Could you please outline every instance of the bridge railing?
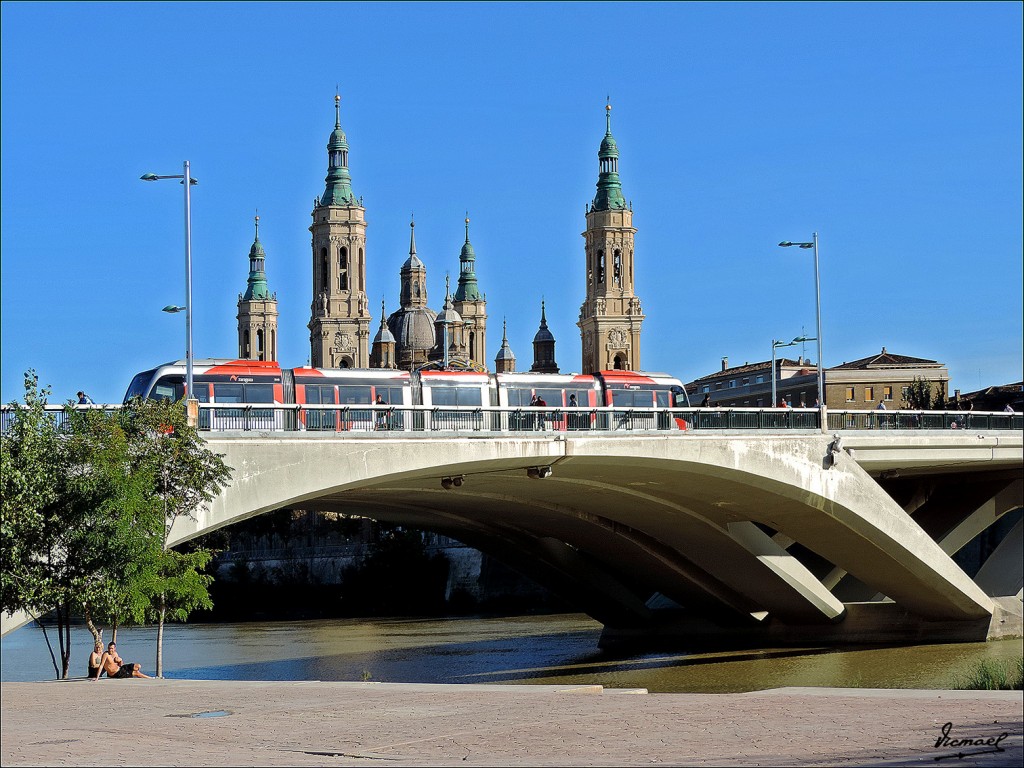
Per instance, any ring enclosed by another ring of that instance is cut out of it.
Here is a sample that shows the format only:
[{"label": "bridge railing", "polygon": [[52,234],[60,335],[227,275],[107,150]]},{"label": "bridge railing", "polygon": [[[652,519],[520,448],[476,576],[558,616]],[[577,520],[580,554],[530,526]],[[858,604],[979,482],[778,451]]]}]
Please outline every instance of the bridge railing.
[{"label": "bridge railing", "polygon": [[[440,432],[472,433],[539,432],[601,433],[690,431],[731,432],[820,431],[818,410],[811,408],[676,408],[660,409],[600,407],[565,408],[444,406],[227,404],[200,403],[198,427],[205,432],[407,433]],[[826,431],[859,430],[1024,430],[1024,414],[1007,412],[828,410]],[[64,405],[47,405],[45,410],[61,429],[68,421]],[[8,432],[17,406],[5,405],[0,408],[0,432]],[[74,405],[73,408],[118,412],[120,405]]]},{"label": "bridge railing", "polygon": [[827,411],[828,430],[870,430],[883,429],[906,430],[939,430],[952,429],[985,430],[1024,430],[1024,414],[1005,412],[943,411],[923,411],[901,410],[896,411],[868,410],[863,411],[848,410],[844,411]]}]

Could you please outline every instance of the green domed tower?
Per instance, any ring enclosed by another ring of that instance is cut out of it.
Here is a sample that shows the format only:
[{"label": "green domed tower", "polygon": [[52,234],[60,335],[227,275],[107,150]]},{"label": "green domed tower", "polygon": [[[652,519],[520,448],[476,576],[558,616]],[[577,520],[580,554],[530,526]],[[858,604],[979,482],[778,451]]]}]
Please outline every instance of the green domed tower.
[{"label": "green domed tower", "polygon": [[313,295],[310,324],[311,366],[332,368],[369,367],[370,341],[370,316],[366,291],[365,238],[367,224],[362,201],[354,196],[348,166],[349,143],[340,123],[340,96],[335,95],[336,122],[328,143],[328,171],[324,195],[315,201],[312,216]]},{"label": "green domed tower", "polygon": [[468,358],[479,366],[481,370],[486,370],[488,363],[486,353],[486,326],[487,320],[486,295],[480,292],[475,271],[475,252],[469,238],[469,218],[468,213],[465,219],[465,240],[460,255],[460,272],[456,291],[454,295],[453,308],[461,316],[463,323],[463,334]]},{"label": "green domed tower", "polygon": [[619,151],[610,127],[611,103],[606,106],[606,132],[599,149],[599,173],[596,196],[586,210],[587,227],[584,233],[586,260],[586,297],[581,307],[578,324],[581,332],[583,374],[608,369],[640,370],[640,334],[643,317],[639,298],[634,294],[634,235],[637,230],[632,225],[632,209],[623,196],[618,170]]},{"label": "green domed tower", "polygon": [[246,291],[239,295],[237,308],[239,359],[277,361],[277,319],[278,315],[276,295],[269,292],[265,270],[265,251],[259,239],[259,215],[255,219],[255,239],[249,251],[249,274]]}]

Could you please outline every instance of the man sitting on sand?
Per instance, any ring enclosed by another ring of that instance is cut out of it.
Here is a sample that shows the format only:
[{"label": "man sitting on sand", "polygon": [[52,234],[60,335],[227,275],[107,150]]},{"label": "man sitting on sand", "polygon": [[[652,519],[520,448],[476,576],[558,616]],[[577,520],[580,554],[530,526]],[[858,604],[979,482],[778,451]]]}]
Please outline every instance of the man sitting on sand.
[{"label": "man sitting on sand", "polygon": [[[108,678],[118,678],[120,679],[132,677],[150,679],[150,677],[141,672],[141,665],[137,663],[124,663],[122,658],[117,654],[116,645],[113,641],[108,644],[108,649],[101,658],[100,663],[101,669],[107,673]],[[93,679],[98,680],[100,675]]]}]

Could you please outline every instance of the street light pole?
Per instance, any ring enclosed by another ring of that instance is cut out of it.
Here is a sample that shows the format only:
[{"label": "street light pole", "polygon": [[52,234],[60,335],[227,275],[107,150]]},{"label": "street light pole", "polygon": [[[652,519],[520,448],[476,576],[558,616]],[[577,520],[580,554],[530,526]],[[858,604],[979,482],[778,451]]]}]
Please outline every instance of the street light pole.
[{"label": "street light pole", "polygon": [[822,429],[826,430],[825,417],[825,398],[823,369],[820,294],[818,237],[815,231],[811,242],[796,242],[784,241],[779,243],[779,247],[787,247],[796,246],[803,249],[814,249],[814,263],[816,310],[817,349],[818,356],[817,367],[817,380],[819,409],[822,415],[821,422]]},{"label": "street light pole", "polygon": [[185,311],[186,339],[186,392],[189,423],[194,427],[198,419],[198,403],[193,384],[193,370],[194,358],[192,338],[192,270],[191,247],[191,214],[190,187],[198,182],[190,176],[190,162],[186,160],[183,164],[183,175],[159,175],[148,173],[139,177],[145,181],[155,181],[165,179],[180,179],[184,187],[185,253],[186,303],[184,307],[168,306],[163,309],[169,312]]},{"label": "street light pole", "polygon": [[[186,388],[188,401],[196,400],[196,396],[193,384],[193,365],[194,361],[192,329],[192,275],[190,189],[191,185],[190,164],[186,159],[183,164],[183,175],[185,218],[186,296],[185,322],[186,328]],[[191,405],[189,409],[191,416]]]}]

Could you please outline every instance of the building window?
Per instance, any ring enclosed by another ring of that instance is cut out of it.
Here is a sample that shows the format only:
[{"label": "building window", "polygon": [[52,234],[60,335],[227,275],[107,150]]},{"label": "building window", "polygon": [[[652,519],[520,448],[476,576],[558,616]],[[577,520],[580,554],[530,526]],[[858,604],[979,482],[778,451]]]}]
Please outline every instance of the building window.
[{"label": "building window", "polygon": [[736,380],[729,380],[729,388],[735,388],[736,386]]},{"label": "building window", "polygon": [[723,384],[719,381],[720,382],[715,382],[715,389],[716,391],[722,389]]},{"label": "building window", "polygon": [[744,386],[748,386],[750,381],[749,378],[750,377],[746,377],[741,380],[741,385]]},{"label": "building window", "polygon": [[339,290],[348,290],[348,256],[346,247],[342,247],[340,250],[339,259]]},{"label": "building window", "polygon": [[864,393],[864,397],[865,401],[869,403],[874,401],[874,387],[865,387]]},{"label": "building window", "polygon": [[855,391],[854,387],[846,387],[846,402],[854,402],[855,398]]},{"label": "building window", "polygon": [[709,393],[710,391],[710,385],[704,385],[700,388],[701,393]]},{"label": "building window", "polygon": [[763,375],[759,375],[755,377],[755,384],[763,384],[765,379]]},{"label": "building window", "polygon": [[883,396],[884,400],[888,401],[892,401],[893,397],[893,393],[892,386],[883,386]]}]

